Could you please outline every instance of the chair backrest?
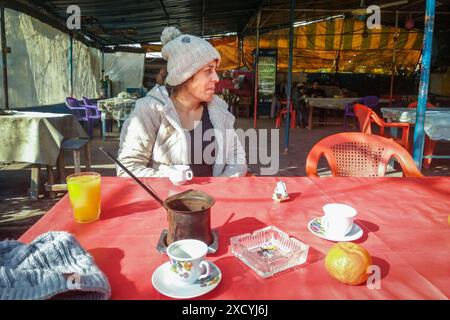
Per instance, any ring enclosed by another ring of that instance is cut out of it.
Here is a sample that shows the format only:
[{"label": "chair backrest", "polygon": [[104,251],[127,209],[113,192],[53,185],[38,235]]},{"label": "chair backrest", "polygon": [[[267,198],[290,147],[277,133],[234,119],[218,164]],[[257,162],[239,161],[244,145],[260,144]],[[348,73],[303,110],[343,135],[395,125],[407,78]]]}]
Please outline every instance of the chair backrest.
[{"label": "chair backrest", "polygon": [[[408,108],[417,108],[418,102],[419,101],[413,101],[415,102],[411,102],[408,106]],[[435,105],[430,103],[431,102],[427,102],[426,107],[429,108],[436,108],[436,106]]]},{"label": "chair backrest", "polygon": [[401,146],[395,142],[387,138],[381,136],[356,132],[346,132],[332,135],[325,138],[320,141],[312,148],[307,157],[306,166],[306,174],[310,177],[317,177],[317,166],[321,157],[324,156],[329,164],[333,176],[374,177],[381,177],[385,175],[388,164],[391,158],[395,158],[399,163],[405,176],[408,177],[421,177],[423,176],[416,166],[410,154]]},{"label": "chair backrest", "polygon": [[371,108],[376,107],[377,107],[379,102],[379,98],[376,96],[366,96],[362,98],[362,104],[367,106]]},{"label": "chair backrest", "polygon": [[78,121],[88,121],[88,115],[87,110],[81,110],[76,108],[83,108],[83,107],[76,98],[68,97],[66,99],[66,103],[67,107],[71,110],[72,114],[76,117]]},{"label": "chair backrest", "polygon": [[355,104],[353,107],[353,111],[358,120],[359,125],[360,129],[361,132],[370,134],[371,133],[371,116],[373,112],[373,110],[366,106],[362,104]]},{"label": "chair backrest", "polygon": [[78,100],[74,98],[70,97],[67,97],[66,100],[66,105],[70,108],[76,108],[80,107],[80,104]]},{"label": "chair backrest", "polygon": [[96,103],[95,103],[88,98],[84,96],[83,95],[82,99],[85,105],[96,105]]}]

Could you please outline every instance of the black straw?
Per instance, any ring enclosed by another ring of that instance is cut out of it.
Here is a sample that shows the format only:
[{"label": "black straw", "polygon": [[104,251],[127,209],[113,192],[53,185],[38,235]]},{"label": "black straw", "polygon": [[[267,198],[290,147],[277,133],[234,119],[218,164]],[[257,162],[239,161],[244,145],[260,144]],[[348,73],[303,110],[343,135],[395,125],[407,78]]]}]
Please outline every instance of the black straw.
[{"label": "black straw", "polygon": [[99,149],[109,157],[112,161],[118,165],[132,178],[144,189],[156,200],[163,206],[165,207],[162,199],[148,186],[144,183],[127,169],[120,161],[115,158],[112,154],[105,150],[100,145]]}]

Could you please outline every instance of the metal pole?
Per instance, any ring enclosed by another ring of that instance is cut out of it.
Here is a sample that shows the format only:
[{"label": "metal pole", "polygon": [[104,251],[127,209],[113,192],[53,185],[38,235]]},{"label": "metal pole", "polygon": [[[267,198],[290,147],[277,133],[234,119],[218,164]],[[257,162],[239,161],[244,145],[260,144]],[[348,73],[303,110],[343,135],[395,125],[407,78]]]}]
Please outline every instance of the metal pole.
[{"label": "metal pole", "polygon": [[413,154],[414,160],[419,170],[421,170],[424,144],[424,125],[427,99],[428,95],[429,79],[431,58],[435,11],[435,0],[427,0],[426,3],[425,24],[424,43],[422,53],[421,75],[420,79],[418,101],[416,113],[416,120],[414,134],[414,143]]},{"label": "metal pole", "polygon": [[389,101],[389,107],[391,107],[392,103],[392,99],[394,87],[395,66],[396,62],[396,52],[398,37],[399,37],[398,30],[398,11],[396,11],[395,22],[395,28],[394,41],[393,56],[391,72],[390,94]]},{"label": "metal pole", "polygon": [[256,45],[255,64],[255,75],[254,96],[254,128],[256,128],[257,124],[257,116],[258,96],[258,70],[259,50],[259,28],[261,12],[261,8],[258,12],[257,17],[256,41]]},{"label": "metal pole", "polygon": [[291,103],[292,99],[291,95],[292,81],[292,75],[293,53],[293,38],[294,28],[293,23],[294,25],[295,7],[295,0],[290,0],[290,17],[289,40],[289,50],[288,73],[288,77],[287,90],[286,94],[287,102],[286,108],[287,112],[286,114],[285,139],[285,146],[284,153],[287,154],[289,146],[290,120],[291,122]]},{"label": "metal pole", "polygon": [[70,81],[70,96],[73,97],[74,89],[73,80],[73,39],[72,35],[70,35],[70,39],[69,54],[69,63]]},{"label": "metal pole", "polygon": [[7,55],[8,51],[6,39],[5,19],[5,15],[4,13],[5,9],[4,4],[2,4],[1,9],[1,43],[2,53],[3,75],[3,83],[4,101],[4,105],[5,109],[9,109],[9,105],[8,84],[8,80],[7,59]]},{"label": "metal pole", "polygon": [[102,80],[104,80],[105,66],[105,58],[103,48],[102,50],[102,65],[101,76]]}]

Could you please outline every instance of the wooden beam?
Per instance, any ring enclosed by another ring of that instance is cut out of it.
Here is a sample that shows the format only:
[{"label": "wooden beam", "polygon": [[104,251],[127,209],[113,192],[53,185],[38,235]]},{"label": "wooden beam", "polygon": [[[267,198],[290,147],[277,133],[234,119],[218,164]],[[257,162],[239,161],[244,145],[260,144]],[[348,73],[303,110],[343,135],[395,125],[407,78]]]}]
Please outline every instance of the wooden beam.
[{"label": "wooden beam", "polygon": [[170,17],[166,8],[164,4],[164,1],[162,0],[160,0],[160,3],[163,10],[165,14],[167,26],[168,25],[170,24]]},{"label": "wooden beam", "polygon": [[244,27],[239,33],[244,34],[246,31],[255,20],[258,16],[260,17],[261,12],[264,6],[270,2],[269,0],[261,0],[254,14],[248,21]]},{"label": "wooden beam", "polygon": [[202,0],[202,6],[201,23],[201,35],[204,36],[204,32],[205,18],[205,0]]}]

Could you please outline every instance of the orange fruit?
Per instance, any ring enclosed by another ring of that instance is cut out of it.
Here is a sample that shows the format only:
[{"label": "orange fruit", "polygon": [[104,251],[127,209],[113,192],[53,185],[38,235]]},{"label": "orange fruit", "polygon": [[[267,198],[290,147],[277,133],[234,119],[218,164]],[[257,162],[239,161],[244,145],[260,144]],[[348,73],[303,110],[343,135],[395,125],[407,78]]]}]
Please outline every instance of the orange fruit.
[{"label": "orange fruit", "polygon": [[350,285],[358,285],[366,281],[368,277],[367,269],[372,263],[372,259],[368,251],[360,245],[350,242],[340,242],[332,246],[328,252],[325,259],[325,265],[326,269],[331,276],[341,282]]}]

